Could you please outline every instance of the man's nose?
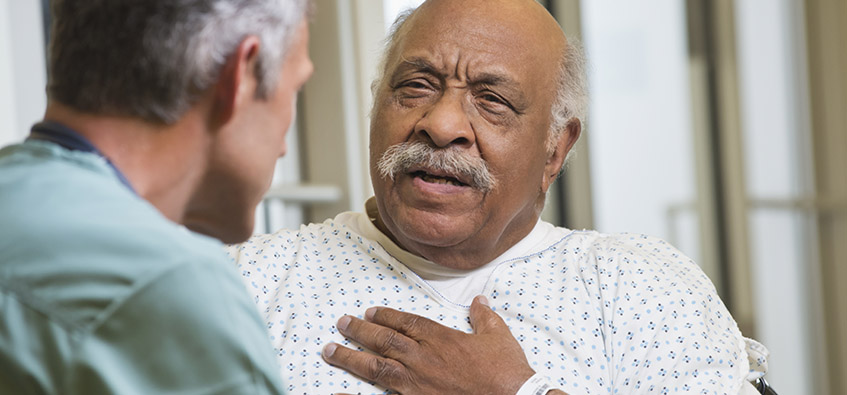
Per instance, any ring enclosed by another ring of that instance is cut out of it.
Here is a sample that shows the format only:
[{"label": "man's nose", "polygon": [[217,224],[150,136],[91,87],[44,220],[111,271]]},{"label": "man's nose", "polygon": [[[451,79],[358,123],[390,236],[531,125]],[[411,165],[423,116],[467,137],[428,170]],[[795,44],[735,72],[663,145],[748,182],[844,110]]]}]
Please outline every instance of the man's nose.
[{"label": "man's nose", "polygon": [[430,140],[436,147],[447,147],[453,145],[464,147],[471,147],[475,142],[475,135],[468,116],[461,92],[445,92],[427,111],[418,122],[415,127],[415,132],[419,137]]}]

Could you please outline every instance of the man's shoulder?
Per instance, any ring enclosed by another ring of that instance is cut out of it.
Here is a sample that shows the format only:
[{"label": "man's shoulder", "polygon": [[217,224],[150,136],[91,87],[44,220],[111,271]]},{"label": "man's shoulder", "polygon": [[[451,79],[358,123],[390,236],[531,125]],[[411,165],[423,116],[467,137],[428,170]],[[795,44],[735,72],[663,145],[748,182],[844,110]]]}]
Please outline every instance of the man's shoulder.
[{"label": "man's shoulder", "polygon": [[[669,243],[657,237],[631,233],[607,234],[591,231],[575,231],[560,240],[551,255],[549,273],[556,276],[561,287],[552,289],[552,300],[566,301],[556,306],[559,311],[570,311],[583,320],[571,320],[579,327],[589,328],[595,322],[601,324],[595,331],[595,339],[605,339],[606,350],[627,370],[616,370],[617,380],[623,383],[644,380],[646,372],[659,372],[653,378],[678,371],[696,372],[704,376],[690,375],[668,376],[667,382],[677,382],[693,389],[726,387],[735,389],[723,392],[734,393],[748,370],[744,339],[711,282],[696,263]],[[686,370],[678,369],[678,361],[684,362]],[[572,348],[581,347],[580,342],[574,342]],[[628,369],[637,365],[642,369]]]},{"label": "man's shoulder", "polygon": [[[171,278],[179,278],[183,280],[180,285],[183,290],[215,286],[211,283],[195,281],[196,273],[206,273],[223,278],[226,274],[223,269],[231,271],[222,253],[220,244],[195,241],[193,237],[173,232],[167,237],[164,231],[159,244],[140,234],[138,238],[146,240],[108,240],[114,236],[106,236],[99,246],[85,238],[75,240],[81,244],[89,244],[64,251],[52,247],[45,251],[15,256],[8,261],[4,255],[4,270],[0,278],[0,291],[13,296],[28,308],[39,312],[44,319],[72,331],[88,331],[93,330],[117,311],[124,308],[127,303],[154,285]],[[181,302],[161,297],[162,303],[177,304]],[[126,234],[123,238],[131,238],[132,234]]]},{"label": "man's shoulder", "polygon": [[614,278],[619,287],[624,284],[642,284],[648,282],[665,286],[686,284],[713,292],[714,287],[708,278],[694,261],[672,245],[661,238],[642,234],[628,233],[620,233],[610,234],[587,230],[569,232],[547,249],[555,253],[556,259],[576,269],[581,276]]},{"label": "man's shoulder", "polygon": [[38,172],[41,178],[64,178],[69,176],[68,171],[76,171],[70,177],[77,177],[81,174],[88,173],[109,175],[111,170],[105,159],[96,154],[88,152],[68,150],[56,144],[43,141],[28,141],[21,143],[0,148],[0,167],[3,171],[3,180],[9,180],[18,177],[29,177],[31,173]]},{"label": "man's shoulder", "polygon": [[49,318],[74,326],[85,327],[150,281],[179,266],[195,264],[215,264],[226,266],[225,256],[220,252],[221,244],[207,237],[196,235],[169,221],[148,202],[137,196],[117,180],[105,163],[100,169],[98,159],[88,154],[60,150],[45,144],[32,147],[15,147],[4,149],[3,158],[7,161],[0,167],[11,172],[0,175],[0,222],[7,226],[0,227],[0,261],[3,269],[0,273],[0,289]]},{"label": "man's shoulder", "polygon": [[575,230],[562,234],[555,246],[560,249],[569,249],[573,254],[588,258],[595,258],[599,255],[606,257],[623,256],[638,258],[647,261],[677,260],[690,261],[688,257],[668,242],[658,237],[643,234],[631,233],[604,233],[591,230]]}]

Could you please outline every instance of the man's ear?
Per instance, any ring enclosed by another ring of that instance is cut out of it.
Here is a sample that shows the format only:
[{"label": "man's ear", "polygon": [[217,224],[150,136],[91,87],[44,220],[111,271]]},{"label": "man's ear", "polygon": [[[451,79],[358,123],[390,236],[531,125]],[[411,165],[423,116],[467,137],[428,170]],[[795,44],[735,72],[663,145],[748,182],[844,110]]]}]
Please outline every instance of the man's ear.
[{"label": "man's ear", "polygon": [[214,98],[211,118],[216,125],[223,125],[232,120],[238,109],[244,102],[253,98],[258,87],[258,80],[255,74],[261,40],[255,36],[249,36],[242,40],[234,52],[227,59],[219,74],[214,93]]},{"label": "man's ear", "polygon": [[566,159],[568,154],[578,140],[581,133],[581,123],[579,119],[575,118],[571,118],[566,125],[564,130],[561,131],[553,146],[552,152],[550,152],[546,163],[542,183],[542,192],[546,193],[549,187],[555,180],[558,176]]}]

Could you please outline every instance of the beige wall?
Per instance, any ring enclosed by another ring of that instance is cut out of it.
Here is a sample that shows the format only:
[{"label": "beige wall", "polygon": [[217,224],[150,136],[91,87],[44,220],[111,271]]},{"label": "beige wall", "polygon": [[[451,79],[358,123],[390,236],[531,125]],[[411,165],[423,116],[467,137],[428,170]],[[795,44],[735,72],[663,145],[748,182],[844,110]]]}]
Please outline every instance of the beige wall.
[{"label": "beige wall", "polygon": [[847,2],[826,0],[806,0],[807,42],[810,86],[809,93],[811,108],[812,144],[814,159],[818,227],[822,291],[825,340],[820,348],[826,353],[820,362],[828,375],[829,394],[847,394],[847,306],[847,212]]}]

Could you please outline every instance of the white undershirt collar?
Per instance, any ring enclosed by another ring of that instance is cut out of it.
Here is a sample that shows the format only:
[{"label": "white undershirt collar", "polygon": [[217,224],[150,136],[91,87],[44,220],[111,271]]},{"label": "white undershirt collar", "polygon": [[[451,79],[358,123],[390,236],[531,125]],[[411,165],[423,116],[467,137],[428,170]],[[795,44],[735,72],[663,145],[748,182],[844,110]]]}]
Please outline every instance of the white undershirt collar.
[{"label": "white undershirt collar", "polygon": [[526,256],[538,250],[541,244],[549,244],[549,237],[557,237],[554,226],[546,222],[539,220],[529,234],[515,244],[502,254],[486,264],[474,269],[463,270],[446,267],[409,252],[401,248],[375,226],[373,222],[377,214],[377,208],[374,198],[369,198],[365,205],[365,213],[344,213],[338,216],[336,220],[345,223],[355,232],[367,238],[378,242],[387,253],[397,261],[412,271],[430,287],[435,291],[435,297],[442,298],[447,302],[456,306],[466,308],[474,296],[482,292],[485,285],[494,270],[501,263],[516,258]]},{"label": "white undershirt collar", "polygon": [[477,272],[488,271],[497,264],[513,258],[525,255],[530,249],[543,241],[554,226],[539,219],[529,234],[499,256],[486,264],[477,268],[468,270],[456,269],[443,266],[407,251],[401,248],[375,226],[373,222],[377,214],[376,200],[372,197],[366,201],[365,206],[366,216],[360,216],[356,230],[367,238],[375,240],[390,254],[425,280],[442,280],[453,278],[467,277]]}]

